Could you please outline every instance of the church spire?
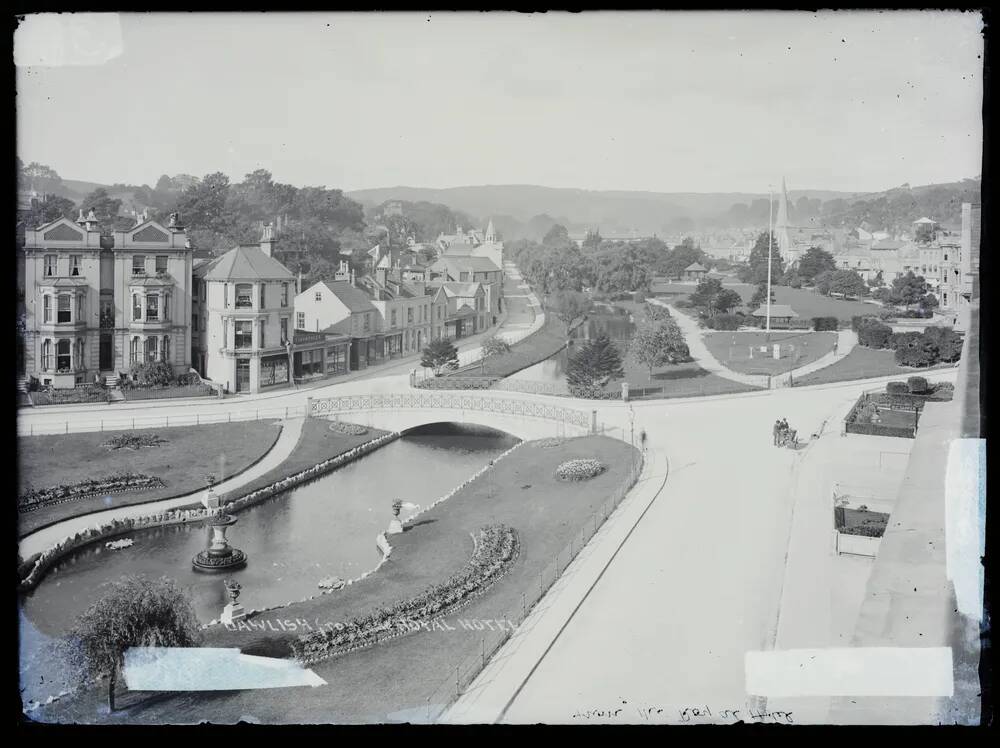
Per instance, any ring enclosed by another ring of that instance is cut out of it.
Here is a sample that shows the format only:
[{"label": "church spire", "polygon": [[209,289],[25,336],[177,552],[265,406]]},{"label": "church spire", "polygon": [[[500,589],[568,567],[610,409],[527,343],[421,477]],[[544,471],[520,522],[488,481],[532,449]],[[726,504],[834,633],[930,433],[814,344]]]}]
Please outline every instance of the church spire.
[{"label": "church spire", "polygon": [[496,241],[496,238],[494,226],[492,219],[489,219],[488,225],[484,239],[488,243],[492,243]]},{"label": "church spire", "polygon": [[788,199],[785,179],[783,176],[782,183],[782,188],[779,197],[779,202],[777,218],[775,225],[776,229],[784,228],[789,225],[788,210]]}]

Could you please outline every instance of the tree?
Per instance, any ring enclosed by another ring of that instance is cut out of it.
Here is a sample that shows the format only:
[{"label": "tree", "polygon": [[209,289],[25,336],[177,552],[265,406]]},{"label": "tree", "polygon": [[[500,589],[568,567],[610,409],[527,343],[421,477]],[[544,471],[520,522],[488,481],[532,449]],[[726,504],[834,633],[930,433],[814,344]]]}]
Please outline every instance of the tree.
[{"label": "tree", "polygon": [[447,368],[453,370],[458,368],[458,351],[450,341],[444,338],[440,338],[431,342],[423,349],[421,363],[421,367],[433,369],[436,377],[440,375],[442,369]]},{"label": "tree", "polygon": [[798,264],[798,274],[806,284],[811,284],[817,275],[825,271],[833,271],[837,267],[833,255],[819,247],[812,246],[806,251],[801,258]]},{"label": "tree", "polygon": [[112,198],[104,188],[99,188],[88,194],[81,206],[86,216],[92,209],[95,214],[101,231],[106,233],[112,231],[116,226],[122,201],[116,198]]},{"label": "tree", "polygon": [[680,278],[684,270],[693,263],[704,263],[707,259],[704,253],[695,243],[691,237],[687,237],[670,251],[661,269],[663,274],[671,278]]},{"label": "tree", "polygon": [[150,580],[140,576],[125,576],[115,583],[79,617],[70,634],[70,657],[87,677],[107,676],[109,680],[108,701],[110,710],[115,711],[115,691],[118,674],[124,664],[125,652],[132,647],[190,647],[196,645],[200,637],[200,628],[190,602],[173,581],[166,578]]},{"label": "tree", "polygon": [[569,388],[572,394],[580,396],[589,396],[601,391],[612,378],[624,378],[624,374],[620,354],[605,333],[601,333],[595,338],[590,340],[574,355],[569,358],[566,375]]},{"label": "tree", "polygon": [[834,271],[830,279],[829,291],[847,296],[859,297],[865,292],[866,286],[863,278],[856,271],[843,269]]},{"label": "tree", "polygon": [[831,284],[833,276],[833,272],[829,270],[824,270],[824,271],[816,275],[813,280],[815,288],[819,293],[825,295],[829,294],[831,288]]},{"label": "tree", "polygon": [[[750,302],[751,308],[756,309],[765,304],[767,300],[767,284],[765,282],[759,284]],[[772,287],[771,294],[771,303],[774,303],[776,299]]]},{"label": "tree", "polygon": [[494,335],[485,340],[482,344],[482,364],[483,372],[485,373],[487,359],[503,356],[510,351],[510,345],[506,340]]},{"label": "tree", "polygon": [[893,280],[889,299],[890,303],[909,307],[915,305],[927,306],[930,301],[927,297],[931,295],[929,286],[923,276],[919,276],[910,271],[902,276],[898,276]]},{"label": "tree", "polygon": [[649,379],[652,380],[653,368],[667,364],[677,364],[689,358],[689,349],[677,324],[673,319],[669,318],[660,322],[656,327],[648,326],[641,327],[633,336],[630,342],[629,351],[634,358],[649,369]]},{"label": "tree", "polygon": [[578,323],[583,321],[593,308],[592,300],[585,293],[574,291],[562,291],[556,294],[552,308],[555,314],[564,324],[567,337]]},{"label": "tree", "polygon": [[[748,264],[740,269],[740,277],[743,282],[758,284],[767,281],[768,273],[769,237],[768,232],[761,232],[750,254]],[[784,271],[784,266],[776,239],[772,239],[770,250],[771,256],[771,281],[773,285],[780,284]]]},{"label": "tree", "polygon": [[554,224],[545,234],[542,241],[543,245],[556,248],[561,248],[574,244],[570,238],[567,229],[562,224]]},{"label": "tree", "polygon": [[703,278],[698,284],[694,292],[689,296],[689,300],[693,306],[709,311],[718,295],[723,289],[721,280],[714,278]]},{"label": "tree", "polygon": [[34,228],[63,217],[72,219],[76,217],[76,206],[73,201],[63,197],[54,195],[47,195],[42,201],[34,203],[31,208],[23,214],[24,225],[29,228]]},{"label": "tree", "polygon": [[715,297],[712,303],[712,308],[715,312],[728,313],[733,309],[743,304],[741,295],[731,289],[722,289]]}]

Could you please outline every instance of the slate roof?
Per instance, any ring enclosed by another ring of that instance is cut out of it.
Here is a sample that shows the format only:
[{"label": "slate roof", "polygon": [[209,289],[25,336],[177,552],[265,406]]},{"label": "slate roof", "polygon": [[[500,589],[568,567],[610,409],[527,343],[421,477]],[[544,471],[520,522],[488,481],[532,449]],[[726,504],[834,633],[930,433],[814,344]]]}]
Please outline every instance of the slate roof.
[{"label": "slate roof", "polygon": [[352,313],[359,312],[372,312],[377,311],[371,302],[367,293],[346,281],[333,281],[331,282],[321,282],[308,289],[303,293],[313,293],[316,285],[321,285],[336,296]]},{"label": "slate roof", "polygon": [[447,263],[461,270],[476,272],[499,272],[500,269],[490,258],[481,256],[456,256],[448,257],[447,255],[438,262],[441,263]]},{"label": "slate roof", "polygon": [[700,271],[707,272],[707,268],[696,262],[692,263],[692,264],[685,268],[685,272],[689,272]]},{"label": "slate roof", "polygon": [[267,255],[257,246],[240,246],[230,250],[220,257],[215,259],[208,265],[204,275],[204,279],[215,281],[246,280],[293,280],[295,276],[279,261]]},{"label": "slate roof", "polygon": [[470,297],[475,295],[481,287],[480,282],[444,282],[439,285],[445,292],[446,296],[453,297]]}]

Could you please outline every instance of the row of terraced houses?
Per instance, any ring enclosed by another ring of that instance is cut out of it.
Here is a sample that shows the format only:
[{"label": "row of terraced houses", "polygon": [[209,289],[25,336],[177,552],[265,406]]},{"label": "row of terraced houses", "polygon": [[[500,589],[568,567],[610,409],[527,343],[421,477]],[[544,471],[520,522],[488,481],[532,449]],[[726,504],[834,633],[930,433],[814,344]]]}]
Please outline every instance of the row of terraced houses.
[{"label": "row of terraced houses", "polygon": [[36,377],[40,385],[63,389],[89,384],[101,376],[113,382],[137,364],[162,360],[180,375],[192,369],[232,393],[257,392],[289,386],[294,382],[339,375],[418,353],[433,339],[456,339],[485,331],[496,324],[503,311],[502,247],[488,227],[485,238],[447,237],[437,243],[438,260],[427,265],[414,250],[372,248],[370,271],[357,276],[343,260],[335,277],[302,290],[300,280],[277,258],[281,255],[272,225],[264,226],[259,244],[238,246],[217,257],[197,257],[178,214],[172,214],[167,226],[142,216],[131,229],[102,236],[94,214],[73,220],[62,218],[24,233],[24,323],[18,360],[21,378]]}]

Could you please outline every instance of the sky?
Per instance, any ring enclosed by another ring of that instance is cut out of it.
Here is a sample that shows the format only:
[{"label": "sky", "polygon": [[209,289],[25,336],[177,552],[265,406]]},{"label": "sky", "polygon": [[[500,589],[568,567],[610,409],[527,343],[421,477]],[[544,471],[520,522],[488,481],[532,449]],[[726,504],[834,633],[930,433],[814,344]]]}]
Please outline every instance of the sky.
[{"label": "sky", "polygon": [[256,168],[267,168],[278,182],[349,190],[402,185],[438,188],[485,184],[530,184],[587,189],[674,192],[764,192],[785,177],[789,188],[862,192],[956,180],[981,174],[983,25],[979,14],[950,11],[766,12],[710,12],[288,14],[256,13],[45,14],[28,17],[16,31],[18,156],[50,165],[64,178],[153,185],[161,174],[226,172],[235,181]]}]

